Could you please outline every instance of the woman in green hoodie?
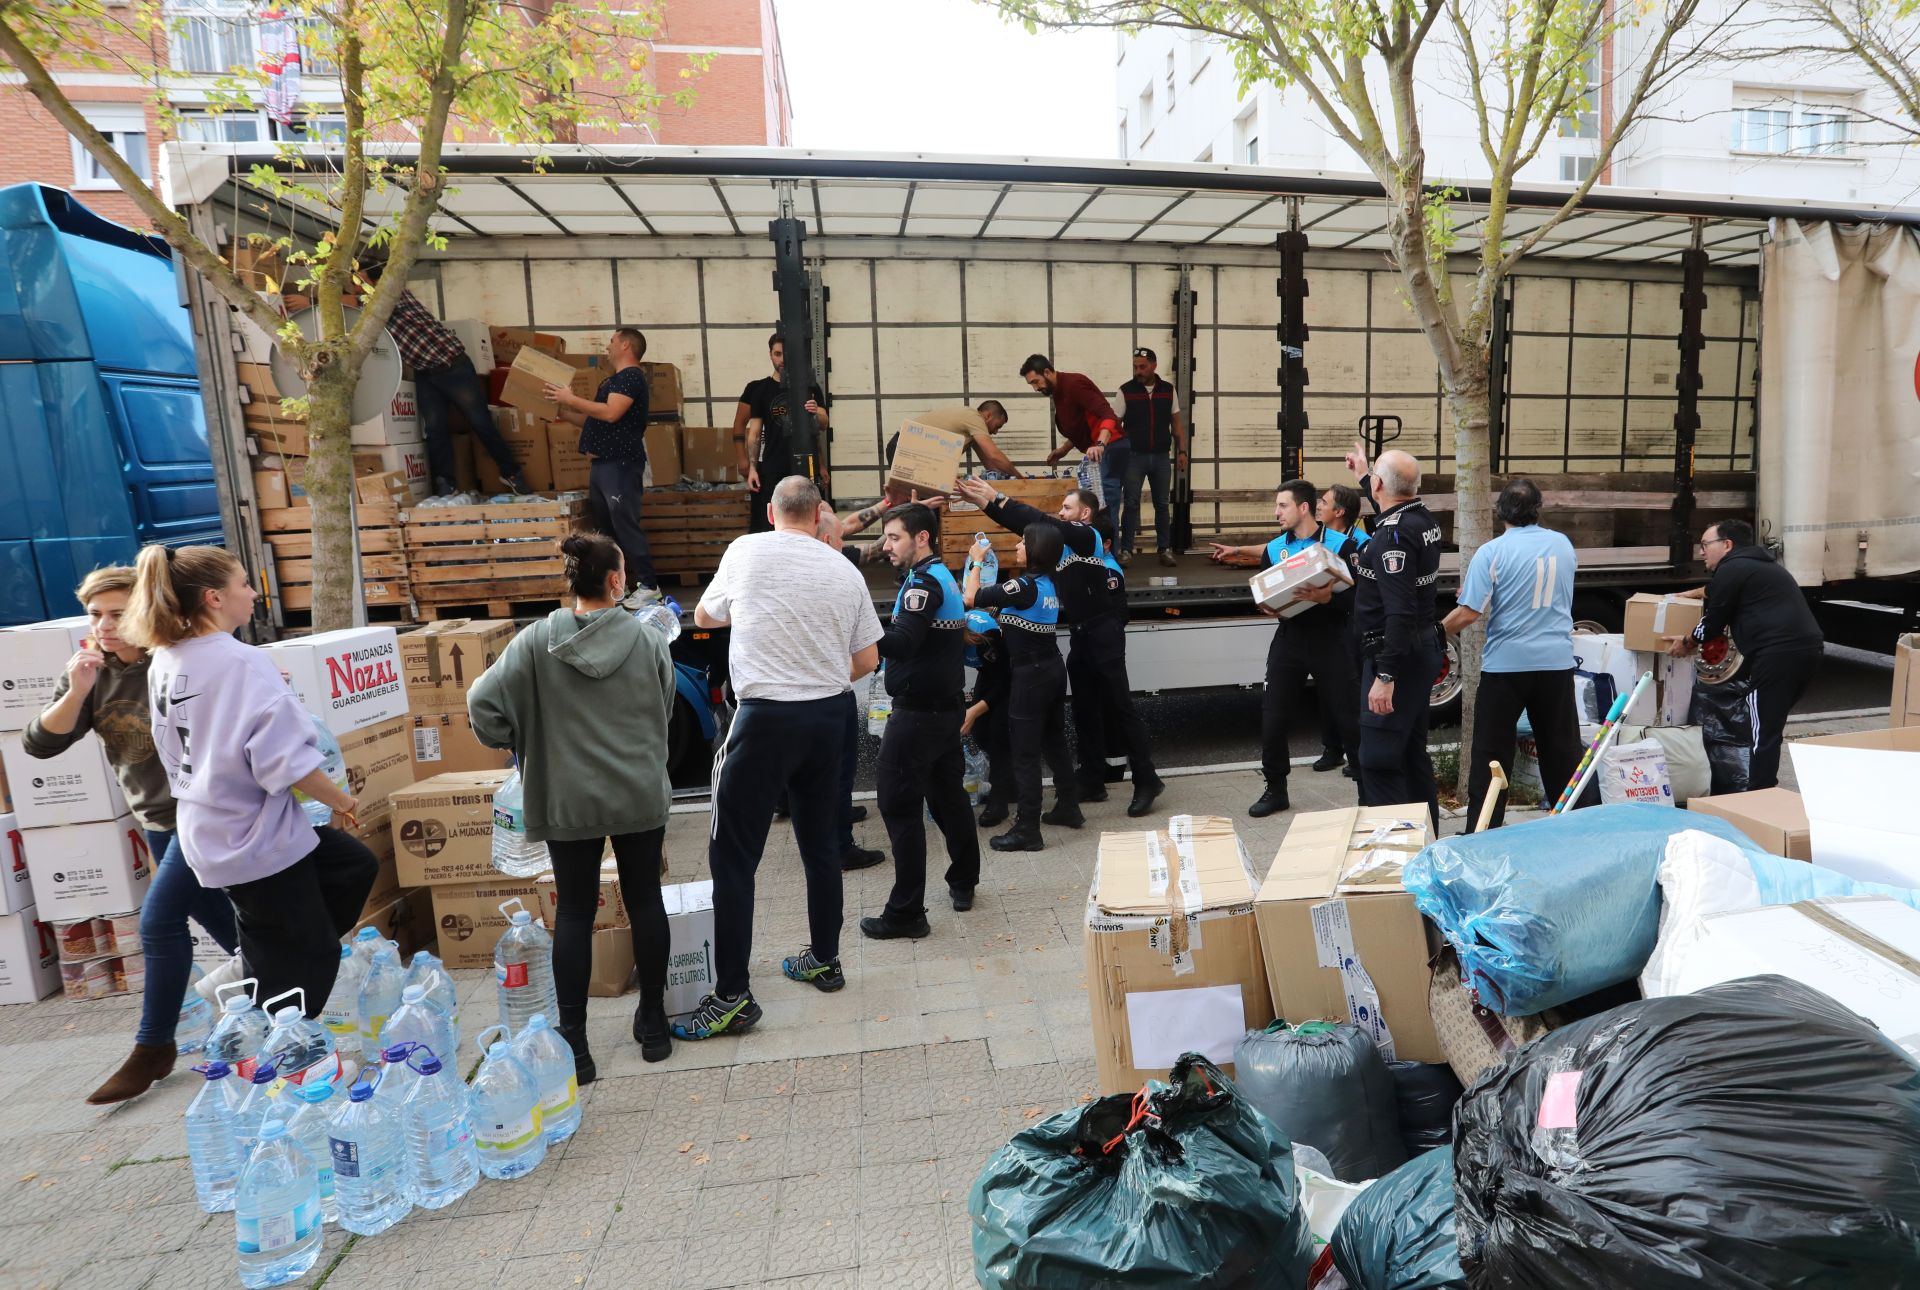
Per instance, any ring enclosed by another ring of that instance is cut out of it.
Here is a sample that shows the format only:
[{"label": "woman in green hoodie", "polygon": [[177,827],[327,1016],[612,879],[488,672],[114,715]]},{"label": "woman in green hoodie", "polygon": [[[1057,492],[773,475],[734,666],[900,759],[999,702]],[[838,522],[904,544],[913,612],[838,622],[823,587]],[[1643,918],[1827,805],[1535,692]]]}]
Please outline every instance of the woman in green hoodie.
[{"label": "woman in green hoodie", "polygon": [[617,606],[628,590],[621,548],[603,534],[575,533],[561,543],[573,604],[524,629],[468,692],[469,719],[481,743],[513,752],[523,778],[527,837],[547,844],[555,880],[554,976],[561,1032],[573,1047],[579,1083],[591,1083],[595,1073],[585,1028],[592,931],[606,839],[611,837],[642,990],[632,1029],[647,1061],[663,1061],[672,1049],[664,1005],[669,933],[659,880],[671,790],[667,765],[668,727],[675,695],[674,671],[665,640]]}]

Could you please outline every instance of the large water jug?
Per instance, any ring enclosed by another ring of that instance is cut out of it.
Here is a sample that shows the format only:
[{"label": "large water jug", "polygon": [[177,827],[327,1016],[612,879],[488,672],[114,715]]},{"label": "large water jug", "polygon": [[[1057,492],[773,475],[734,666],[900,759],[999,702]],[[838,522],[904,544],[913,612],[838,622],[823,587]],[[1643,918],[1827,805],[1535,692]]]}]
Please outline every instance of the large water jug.
[{"label": "large water jug", "polygon": [[363,1054],[375,1052],[382,1048],[381,1039],[388,1017],[400,1006],[404,975],[396,950],[383,946],[374,952],[367,974],[361,986],[356,1012]]},{"label": "large water jug", "polygon": [[[998,580],[998,570],[997,555],[989,545],[983,558],[975,559],[974,552],[977,546],[969,549],[966,567],[963,571],[963,586],[965,578],[977,564],[980,571],[979,587],[993,586]],[[989,541],[985,533],[975,533],[976,544]]]},{"label": "large water jug", "polygon": [[319,1187],[323,1218],[327,1222],[338,1222],[338,1215],[328,1125],[339,1104],[335,1101],[336,1087],[333,1083],[316,1080],[284,1092],[283,1097],[292,1101],[294,1107],[287,1121],[288,1130],[315,1163],[319,1176]]},{"label": "large water jug", "polygon": [[[487,1056],[471,1082],[471,1115],[481,1174],[493,1179],[517,1178],[530,1172],[544,1160],[547,1148],[541,1122],[539,1085],[533,1073],[515,1056],[505,1038],[505,1027],[489,1027],[476,1037]],[[499,1036],[489,1045],[485,1039],[489,1034]]]},{"label": "large water jug", "polygon": [[396,942],[386,939],[375,927],[362,927],[350,943],[353,956],[359,965],[359,970],[362,976],[371,964],[373,954],[382,946],[391,947],[398,953],[398,946]]},{"label": "large water jug", "polygon": [[177,1052],[183,1055],[202,1051],[213,1026],[214,1012],[212,1004],[198,992],[198,984],[206,975],[200,964],[194,963],[191,968],[188,988],[183,998],[176,1025],[174,1039]]},{"label": "large water jug", "polygon": [[525,878],[532,877],[550,869],[551,864],[545,843],[529,841],[525,828],[523,780],[516,766],[495,793],[493,807],[492,859],[497,870],[510,876]]},{"label": "large water jug", "polygon": [[476,1184],[479,1175],[478,1152],[472,1129],[470,1092],[457,1073],[444,1068],[439,1056],[428,1048],[416,1048],[409,1060],[419,1076],[402,1106],[402,1120],[408,1154],[411,1198],[416,1207],[441,1210],[461,1198]]},{"label": "large water jug", "polygon": [[[337,1085],[344,1075],[331,1030],[319,1021],[305,1017],[305,995],[303,987],[296,987],[267,1001],[263,1008],[272,1018],[273,1025],[263,1044],[263,1052],[271,1054],[279,1074],[291,1084],[301,1085],[314,1080]],[[281,1000],[296,997],[300,1000],[300,1006],[272,1007]]]},{"label": "large water jug", "polygon": [[366,966],[348,945],[340,946],[340,959],[334,984],[323,1007],[320,1020],[333,1037],[336,1051],[344,1061],[359,1063],[364,1060],[358,1022],[358,1005],[359,993],[365,977]]},{"label": "large water jug", "polygon": [[406,1159],[397,1103],[374,1100],[375,1089],[385,1073],[377,1070],[352,1085],[347,1104],[337,1110],[329,1122],[328,1132],[340,1226],[362,1236],[377,1235],[401,1220],[411,1210],[406,1173]]},{"label": "large water jug", "polygon": [[682,628],[682,608],[672,597],[664,597],[656,595],[633,610],[633,618],[660,634],[664,642],[670,645],[680,635]]},{"label": "large water jug", "polygon": [[544,1014],[535,1014],[512,1042],[512,1051],[533,1073],[541,1091],[541,1116],[543,1133],[549,1146],[557,1145],[573,1135],[581,1119],[575,1058],[571,1046],[554,1029]]},{"label": "large water jug", "polygon": [[552,971],[552,942],[545,929],[537,925],[517,897],[498,906],[509,919],[509,928],[497,943],[494,957],[500,1021],[510,1037],[517,1035],[536,1012],[552,1017],[558,1015]]},{"label": "large water jug", "polygon": [[247,1088],[236,1109],[235,1124],[235,1136],[243,1158],[250,1156],[275,1099],[275,1087],[278,1081],[277,1068],[269,1061],[261,1061],[252,1071]]},{"label": "large water jug", "polygon": [[1075,469],[1074,476],[1077,487],[1087,491],[1097,499],[1103,497],[1101,477],[1102,472],[1100,464],[1083,455]]},{"label": "large water jug", "polygon": [[447,1056],[442,1060],[450,1060],[456,1051],[460,1032],[459,994],[457,986],[439,959],[431,951],[419,950],[413,957],[404,982],[405,986],[420,985],[426,989],[426,998],[440,1008],[447,1016],[451,1025],[454,1043],[446,1050]]},{"label": "large water jug", "polygon": [[205,1082],[185,1112],[185,1128],[195,1192],[201,1208],[208,1213],[232,1211],[235,1204],[235,1191],[243,1163],[236,1132],[238,1101],[234,1096],[236,1083],[226,1062],[210,1062],[191,1068],[205,1077]]},{"label": "large water jug", "polygon": [[[349,783],[347,769],[341,747],[323,719],[319,715],[309,714],[323,760],[320,767],[331,781],[345,791]],[[296,788],[292,792],[310,823],[316,827],[323,827],[332,824],[334,812],[331,808]]]},{"label": "large water jug", "polygon": [[409,1043],[422,1045],[436,1052],[455,1052],[455,1038],[451,1021],[440,1007],[428,1000],[426,988],[418,984],[406,986],[402,992],[402,1002],[388,1019],[382,1032],[381,1041],[386,1048]]},{"label": "large water jug", "polygon": [[304,1276],[319,1259],[323,1238],[317,1167],[289,1133],[284,1122],[276,1118],[263,1126],[259,1144],[243,1170],[236,1194],[236,1241],[241,1285],[250,1289],[283,1285]]},{"label": "large water jug", "polygon": [[255,978],[245,978],[220,986],[221,1013],[206,1042],[205,1052],[210,1061],[226,1062],[244,1082],[252,1076],[270,1025],[267,1016],[254,1000],[251,989],[259,984]]},{"label": "large water jug", "polygon": [[380,1077],[376,1092],[382,1101],[396,1107],[405,1101],[420,1076],[407,1059],[416,1045],[410,1042],[401,1042],[379,1051]]}]

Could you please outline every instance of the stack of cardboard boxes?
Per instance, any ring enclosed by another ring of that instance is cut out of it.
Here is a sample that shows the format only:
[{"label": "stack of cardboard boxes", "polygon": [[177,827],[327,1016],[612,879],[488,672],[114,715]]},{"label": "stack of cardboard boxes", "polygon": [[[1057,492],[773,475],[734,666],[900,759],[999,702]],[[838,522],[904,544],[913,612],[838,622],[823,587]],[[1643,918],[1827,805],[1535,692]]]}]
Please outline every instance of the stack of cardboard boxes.
[{"label": "stack of cardboard boxes", "polygon": [[513,621],[454,618],[434,622],[399,636],[400,664],[411,713],[411,750],[414,781],[451,771],[503,770],[507,763],[507,753],[480,745],[467,714],[467,693],[476,679],[502,655],[518,631]]}]

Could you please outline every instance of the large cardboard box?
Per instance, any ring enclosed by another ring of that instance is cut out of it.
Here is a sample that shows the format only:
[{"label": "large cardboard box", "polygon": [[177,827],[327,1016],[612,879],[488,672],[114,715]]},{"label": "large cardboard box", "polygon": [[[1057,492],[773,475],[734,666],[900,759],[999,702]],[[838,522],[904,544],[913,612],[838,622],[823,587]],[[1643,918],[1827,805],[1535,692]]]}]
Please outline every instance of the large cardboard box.
[{"label": "large cardboard box", "polygon": [[1292,1023],[1329,1019],[1350,1021],[1368,1031],[1387,1057],[1425,1062],[1445,1061],[1428,1009],[1428,941],[1422,917],[1400,883],[1402,866],[1428,842],[1427,807],[1418,803],[1300,813],[1293,819],[1257,897],[1255,913],[1276,1015]]},{"label": "large cardboard box", "polygon": [[15,816],[8,813],[0,815],[0,852],[0,914],[18,913],[32,906],[33,899],[26,859],[24,836]]},{"label": "large cardboard box", "polygon": [[1914,786],[1920,783],[1920,725],[1795,740],[1787,745],[1809,823],[1811,862],[1858,879],[1908,888],[1920,887],[1920,823],[1912,809]]},{"label": "large cardboard box", "polygon": [[554,422],[549,427],[549,474],[554,490],[561,492],[584,490],[589,487],[592,459],[578,450],[579,428],[563,422]]},{"label": "large cardboard box", "polygon": [[1329,586],[1336,590],[1353,585],[1352,574],[1345,561],[1324,546],[1316,543],[1253,576],[1248,583],[1255,602],[1284,619],[1294,617],[1316,606],[1315,602],[1295,600],[1295,592]]},{"label": "large cardboard box", "polygon": [[424,444],[415,443],[374,448],[355,448],[352,455],[353,470],[357,477],[398,473],[405,479],[408,490],[416,500],[426,498],[431,486],[430,467]]},{"label": "large cardboard box", "polygon": [[514,621],[455,618],[432,623],[398,636],[401,664],[410,710],[415,714],[447,712],[466,714],[468,692],[480,675],[498,660],[519,630]]},{"label": "large cardboard box", "polygon": [[960,462],[968,440],[964,435],[908,420],[902,423],[888,477],[889,485],[943,496],[951,492],[959,473]]},{"label": "large cardboard box", "polygon": [[602,383],[613,373],[605,354],[563,354],[558,357],[574,370],[569,385],[570,391],[583,399],[595,399]]},{"label": "large cardboard box", "polygon": [[288,509],[295,495],[304,498],[304,491],[291,484],[285,469],[255,470],[252,475],[255,497],[260,507],[267,509]]},{"label": "large cardboard box", "polygon": [[491,330],[483,321],[475,319],[450,319],[443,323],[460,342],[477,373],[486,373],[495,365],[496,359]]},{"label": "large cardboard box", "polygon": [[362,918],[368,917],[392,901],[399,894],[400,889],[392,830],[389,821],[384,823],[363,840],[375,857],[378,866],[375,879],[363,904]]},{"label": "large cardboard box", "polygon": [[1920,725],[1920,633],[1909,633],[1900,637],[1896,643],[1894,677],[1891,697],[1889,726],[1895,728]]},{"label": "large cardboard box", "polygon": [[513,361],[499,399],[502,403],[539,415],[552,416],[557,406],[544,393],[547,384],[570,388],[578,369],[558,357],[533,348],[521,348]]},{"label": "large cardboard box", "polygon": [[496,880],[501,876],[492,864],[493,796],[509,773],[504,770],[485,772],[455,772],[438,775],[391,794],[397,862],[403,886],[461,884]]},{"label": "large cardboard box", "polygon": [[414,784],[409,719],[403,715],[338,737],[348,774],[348,790],[358,799],[356,836],[366,840],[387,827],[391,817],[391,793]]},{"label": "large cardboard box", "polygon": [[[512,365],[523,348],[530,347],[550,355],[557,355],[565,352],[565,340],[562,336],[513,327],[491,327],[490,335],[494,367]],[[476,359],[476,368],[483,371],[488,369],[480,368]]]},{"label": "large cardboard box", "polygon": [[681,479],[681,428],[678,421],[650,424],[645,433],[645,440],[650,486],[672,488]]},{"label": "large cardboard box", "polygon": [[350,430],[350,442],[353,446],[375,448],[418,445],[424,441],[424,430],[418,411],[415,383],[410,380],[401,380],[394,396],[382,412],[367,420],[353,425]]},{"label": "large cardboard box", "polygon": [[683,425],[680,432],[681,470],[683,478],[708,483],[739,483],[742,479],[738,466],[740,451],[733,441],[731,427],[700,427]]},{"label": "large cardboard box", "polygon": [[[552,491],[554,487],[550,463],[548,424],[545,420],[511,408],[495,408],[495,426],[530,488],[538,493]],[[474,461],[477,480],[481,491],[488,494],[506,492],[506,484],[491,454],[477,446]]]},{"label": "large cardboard box", "polygon": [[596,929],[592,935],[592,954],[588,993],[592,997],[620,997],[632,987],[636,969],[630,930],[620,929]]},{"label": "large cardboard box", "polygon": [[1718,817],[1732,824],[1763,849],[1772,854],[1800,860],[1812,860],[1810,829],[1804,804],[1798,792],[1776,787],[1748,792],[1693,798],[1685,805],[1688,810]]},{"label": "large cardboard box", "polygon": [[24,842],[35,907],[43,919],[52,922],[125,913],[140,909],[150,882],[150,859],[145,835],[129,814],[115,820],[24,831]]},{"label": "large cardboard box", "polygon": [[433,886],[429,889],[439,945],[438,955],[449,969],[491,967],[494,948],[508,926],[508,916],[500,911],[499,905],[517,899],[524,908],[537,913],[537,893],[531,881],[496,874],[494,878],[472,883]]},{"label": "large cardboard box", "polygon": [[58,992],[61,987],[56,941],[50,926],[38,918],[35,909],[30,905],[21,911],[0,917],[0,1004],[32,1003]]},{"label": "large cardboard box", "polygon": [[1232,1051],[1244,1033],[1272,1021],[1273,1009],[1253,912],[1254,880],[1231,821],[1220,817],[1175,816],[1163,832],[1103,832],[1096,875],[1087,903],[1085,945],[1096,1064],[1103,1093],[1138,1089],[1148,1078],[1163,1078],[1182,1052],[1199,1050],[1231,1072]]},{"label": "large cardboard box", "polygon": [[1704,615],[1704,601],[1676,596],[1641,593],[1633,596],[1626,602],[1624,630],[1626,648],[1633,651],[1662,652],[1668,647],[1664,637],[1689,635]]},{"label": "large cardboard box", "polygon": [[82,615],[0,630],[0,731],[20,731],[49,704],[71,658],[92,632],[88,618]]},{"label": "large cardboard box", "polygon": [[493,771],[506,768],[510,754],[503,750],[486,747],[475,734],[469,717],[463,713],[418,714],[413,717],[411,730],[414,779],[418,781],[448,772],[471,771]]},{"label": "large cardboard box", "polygon": [[322,718],[337,737],[409,713],[406,690],[400,674],[396,633],[390,626],[342,629],[268,644],[274,663],[286,672],[296,696],[307,710]]},{"label": "large cardboard box", "polygon": [[681,375],[675,364],[643,362],[640,366],[646,371],[649,387],[649,419],[654,421],[677,420],[681,418],[684,401]]},{"label": "large cardboard box", "polygon": [[4,763],[0,761],[0,812],[12,814],[14,809],[10,784],[5,771]]},{"label": "large cardboard box", "polygon": [[[602,862],[596,910],[593,926],[596,931],[611,928],[625,928],[630,924],[619,884],[617,866],[614,860],[608,859]],[[553,875],[549,872],[533,879],[539,902],[534,914],[550,927],[557,925],[557,890]]]},{"label": "large cardboard box", "polygon": [[713,884],[710,879],[694,882],[663,886],[662,895],[668,918],[670,943],[665,1008],[670,1017],[692,1013],[701,997],[715,989],[717,979],[712,950],[714,935]]},{"label": "large cardboard box", "polygon": [[402,960],[409,958],[415,951],[431,948],[435,942],[436,926],[431,898],[425,889],[403,890],[389,903],[365,915],[348,934],[349,939],[363,928],[374,927],[385,937],[398,943]]},{"label": "large cardboard box", "polygon": [[89,734],[53,758],[37,759],[26,754],[19,734],[0,735],[0,761],[4,762],[14,797],[15,817],[23,830],[114,820],[128,811],[127,802],[98,735]]}]

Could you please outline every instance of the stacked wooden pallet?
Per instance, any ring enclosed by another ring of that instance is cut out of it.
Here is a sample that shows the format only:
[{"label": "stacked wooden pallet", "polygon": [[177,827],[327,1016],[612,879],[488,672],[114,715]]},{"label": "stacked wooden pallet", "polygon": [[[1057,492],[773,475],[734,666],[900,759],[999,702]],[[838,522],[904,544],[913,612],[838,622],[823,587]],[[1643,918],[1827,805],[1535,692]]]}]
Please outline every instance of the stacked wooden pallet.
[{"label": "stacked wooden pallet", "polygon": [[576,527],[582,508],[574,502],[538,501],[443,507],[415,507],[399,513],[407,572],[418,617],[429,622],[448,615],[453,607],[485,607],[487,617],[513,617],[513,605],[555,601],[565,595],[564,563],[557,544]]},{"label": "stacked wooden pallet", "polygon": [[[398,508],[393,502],[360,502],[356,511],[364,593],[367,606],[406,607],[409,603],[409,581]],[[311,510],[305,498],[288,507],[260,511],[262,534],[273,552],[282,608],[295,611],[311,610],[314,559]]]},{"label": "stacked wooden pallet", "polygon": [[644,494],[641,509],[641,527],[646,533],[651,560],[656,573],[674,575],[684,584],[715,571],[729,543],[749,529],[749,495],[743,488],[706,491],[651,490]]},{"label": "stacked wooden pallet", "polygon": [[[941,524],[943,561],[957,569],[962,566],[978,532],[986,534],[1002,566],[1011,565],[1014,547],[1020,541],[1020,534],[1001,528],[968,502],[949,502]],[[1011,499],[1021,501],[1049,515],[1056,515],[1067,493],[1076,485],[1072,478],[994,481],[996,489]]]}]

